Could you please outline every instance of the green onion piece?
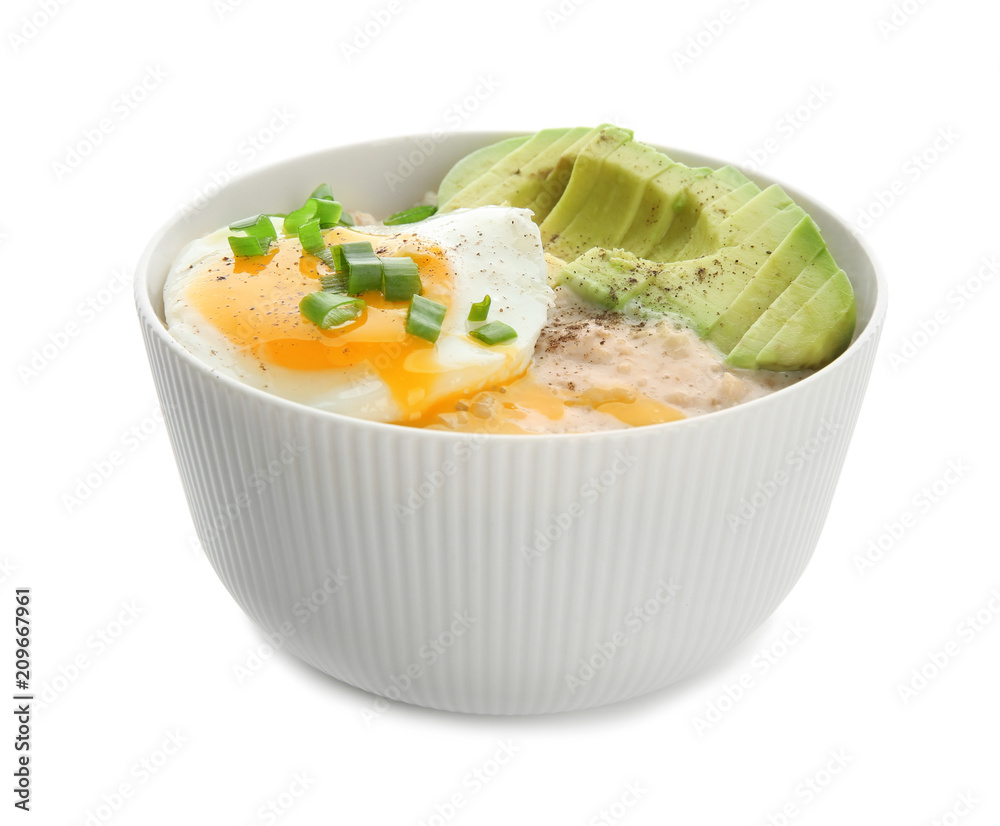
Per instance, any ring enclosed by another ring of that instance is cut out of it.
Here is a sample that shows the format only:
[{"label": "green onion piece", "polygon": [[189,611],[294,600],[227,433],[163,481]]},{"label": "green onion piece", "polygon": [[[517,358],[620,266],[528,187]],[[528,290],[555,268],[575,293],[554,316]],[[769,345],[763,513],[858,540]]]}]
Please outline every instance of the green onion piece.
[{"label": "green onion piece", "polygon": [[371,290],[380,290],[382,285],[383,272],[381,260],[375,255],[372,245],[368,242],[353,242],[340,245],[343,262],[343,271],[348,275],[348,292],[353,295],[357,295],[363,292]]},{"label": "green onion piece", "polygon": [[315,201],[317,208],[316,214],[319,219],[321,229],[327,229],[337,225],[340,220],[342,213],[342,204],[332,199],[313,198],[311,200]]},{"label": "green onion piece", "polygon": [[437,211],[437,205],[427,205],[410,208],[394,214],[385,219],[384,224],[388,226],[406,224],[421,221],[434,215]]},{"label": "green onion piece", "polygon": [[261,238],[254,236],[229,236],[228,240],[231,248],[235,256],[240,257],[248,257],[262,255],[266,253],[270,247],[272,239],[269,237]]},{"label": "green onion piece", "polygon": [[288,214],[284,221],[283,225],[285,233],[291,235],[297,234],[301,226],[316,216],[318,208],[317,203],[315,199],[308,199],[304,206]]},{"label": "green onion piece", "polygon": [[491,303],[491,297],[487,294],[482,301],[472,304],[467,320],[474,322],[481,322],[487,319]]},{"label": "green onion piece", "polygon": [[324,273],[320,278],[320,282],[323,290],[338,293],[346,294],[348,289],[348,281],[347,276],[343,273],[334,271],[329,273]]},{"label": "green onion piece", "polygon": [[269,238],[276,241],[277,236],[270,218],[266,215],[261,214],[233,223],[228,228],[233,231],[244,231],[246,235],[261,238]]},{"label": "green onion piece", "polygon": [[311,253],[314,255],[328,267],[333,271],[333,274],[337,274],[336,267],[332,254],[329,247],[324,247]]},{"label": "green onion piece", "polygon": [[316,187],[311,194],[310,198],[330,200],[331,201],[335,200],[329,184],[323,183]]},{"label": "green onion piece", "polygon": [[355,224],[351,216],[347,213],[343,212],[339,221],[338,224],[342,226],[349,227],[353,227]]},{"label": "green onion piece", "polygon": [[410,257],[387,257],[381,259],[383,270],[383,278],[382,291],[386,300],[391,301],[408,301],[412,296],[422,293],[422,285],[416,262]]},{"label": "green onion piece", "polygon": [[319,218],[314,218],[300,225],[298,232],[300,241],[305,252],[314,254],[320,250],[325,250],[326,246],[321,231]]},{"label": "green onion piece", "polygon": [[413,295],[406,319],[405,328],[406,332],[433,343],[438,339],[447,310],[447,306],[418,295]]},{"label": "green onion piece", "polygon": [[365,308],[365,302],[359,299],[324,291],[309,293],[300,302],[300,312],[310,321],[321,329],[329,329],[340,326],[357,318]]},{"label": "green onion piece", "polygon": [[517,333],[513,328],[503,322],[497,321],[493,321],[469,332],[469,336],[487,345],[491,346],[509,341],[517,338]]}]

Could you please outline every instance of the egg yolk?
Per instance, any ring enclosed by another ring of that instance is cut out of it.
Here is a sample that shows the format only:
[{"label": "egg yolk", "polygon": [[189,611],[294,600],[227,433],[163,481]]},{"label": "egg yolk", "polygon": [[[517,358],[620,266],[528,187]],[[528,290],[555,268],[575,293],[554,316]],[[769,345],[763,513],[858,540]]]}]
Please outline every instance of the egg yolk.
[{"label": "egg yolk", "polygon": [[[434,357],[434,344],[405,332],[405,322],[409,301],[389,302],[377,290],[361,294],[367,307],[354,322],[326,331],[304,321],[298,308],[302,297],[320,288],[321,263],[313,256],[304,254],[295,239],[286,239],[270,254],[245,258],[224,258],[207,268],[189,287],[188,298],[197,310],[236,345],[251,353],[264,366],[273,365],[295,370],[320,370],[361,365],[377,373],[389,388],[407,423],[418,420],[427,406],[424,402],[442,368]],[[410,255],[418,265],[425,297],[449,306],[453,277],[440,249],[407,234],[392,237],[372,236],[339,227],[327,231],[325,238],[329,245],[361,240],[371,242],[378,256]]]}]

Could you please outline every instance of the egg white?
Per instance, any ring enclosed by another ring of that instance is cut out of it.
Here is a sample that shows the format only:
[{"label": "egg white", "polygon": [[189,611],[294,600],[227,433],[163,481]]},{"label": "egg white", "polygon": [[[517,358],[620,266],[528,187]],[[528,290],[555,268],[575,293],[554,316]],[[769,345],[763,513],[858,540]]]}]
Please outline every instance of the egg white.
[{"label": "egg white", "polygon": [[[422,353],[419,364],[438,371],[425,396],[414,403],[421,409],[455,393],[469,393],[508,382],[527,369],[552,298],[539,232],[528,210],[489,206],[434,216],[420,223],[398,227],[356,226],[355,231],[376,236],[412,236],[440,248],[452,274],[453,291],[430,366]],[[270,393],[331,412],[378,421],[399,422],[405,415],[379,371],[380,364],[363,363],[348,367],[319,370],[298,370],[259,361],[254,354],[235,344],[197,310],[185,295],[206,263],[230,254],[227,228],[223,228],[189,244],[176,259],[164,287],[165,317],[170,334],[184,347],[212,369]],[[516,341],[490,348],[469,338],[467,316],[471,305],[487,295],[491,297],[489,320],[505,321],[519,333]],[[280,236],[281,219],[273,219]],[[390,346],[383,357],[392,358]]]}]

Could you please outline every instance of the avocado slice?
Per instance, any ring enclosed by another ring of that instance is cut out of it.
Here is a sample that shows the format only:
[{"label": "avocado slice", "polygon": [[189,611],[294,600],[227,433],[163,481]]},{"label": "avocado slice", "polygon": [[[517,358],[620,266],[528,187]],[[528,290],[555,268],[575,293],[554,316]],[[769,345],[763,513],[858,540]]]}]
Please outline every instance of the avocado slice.
[{"label": "avocado slice", "polygon": [[847,347],[852,337],[856,322],[856,308],[852,287],[845,273],[841,269],[821,287],[785,324],[778,332],[757,354],[756,364],[759,368],[770,370],[796,370],[820,367],[832,360]]},{"label": "avocado slice", "polygon": [[532,135],[524,142],[498,160],[444,203],[439,203],[439,211],[447,212],[460,208],[477,206],[492,202],[483,199],[486,195],[513,176],[517,176],[522,166],[550,148],[555,143],[565,136],[569,129],[561,128],[542,130]]},{"label": "avocado slice", "polygon": [[631,131],[614,127],[604,127],[581,150],[573,167],[573,171],[566,188],[559,200],[539,226],[543,247],[550,251],[549,247],[585,206],[595,188],[605,161],[615,150],[632,139]]},{"label": "avocado slice", "polygon": [[828,250],[824,248],[765,310],[750,327],[728,354],[726,362],[732,366],[753,369],[757,367],[757,355],[780,330],[789,319],[828,281],[842,271],[836,265]]},{"label": "avocado slice", "polygon": [[609,124],[602,124],[596,128],[588,130],[573,143],[562,151],[525,206],[532,211],[535,223],[540,225],[562,196],[569,182],[577,158],[582,150],[599,134],[600,130],[612,126]]},{"label": "avocado slice", "polygon": [[749,328],[781,293],[826,246],[813,220],[807,216],[802,218],[789,234],[775,248],[765,250],[768,258],[709,331],[708,337],[718,345],[723,352],[729,353]]},{"label": "avocado slice", "polygon": [[[506,203],[518,207],[526,207],[534,200],[545,184],[551,172],[563,157],[586,136],[596,135],[600,128],[594,129],[578,127],[568,130],[548,147],[526,162],[506,178],[479,198],[476,205],[499,204]],[[571,166],[576,157],[575,153],[566,157]]]},{"label": "avocado slice", "polygon": [[592,185],[593,191],[607,193],[604,197],[587,199],[575,214],[571,222],[549,245],[549,252],[564,259],[573,259],[594,246],[609,248],[617,247],[635,219],[649,182],[660,175],[668,167],[674,165],[670,159],[646,145],[630,139],[613,151],[600,166],[576,164],[573,175],[589,174],[589,170],[595,170],[596,178]]},{"label": "avocado slice", "polygon": [[532,135],[524,135],[506,139],[477,150],[458,161],[446,175],[439,186],[437,196],[438,204],[445,204],[459,192],[513,151],[527,141]]}]

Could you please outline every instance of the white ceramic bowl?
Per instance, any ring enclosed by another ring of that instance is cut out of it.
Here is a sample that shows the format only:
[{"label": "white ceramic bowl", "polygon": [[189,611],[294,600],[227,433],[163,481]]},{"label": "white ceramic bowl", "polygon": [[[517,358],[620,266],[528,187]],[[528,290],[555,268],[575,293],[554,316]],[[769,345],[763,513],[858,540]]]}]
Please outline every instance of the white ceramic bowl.
[{"label": "white ceramic bowl", "polygon": [[[183,211],[154,236],[137,268],[136,299],[152,371],[195,524],[208,557],[224,584],[248,616],[292,653],[340,680],[390,698],[439,709],[507,714],[556,712],[606,704],[653,691],[702,668],[760,626],[791,590],[814,550],[826,516],[867,383],[885,311],[885,286],[867,249],[843,221],[791,187],[786,190],[814,217],[857,292],[858,328],[849,350],[820,372],[772,396],[703,417],[624,431],[554,436],[460,435],[363,421],[299,406],[217,374],[182,349],[165,331],[161,293],[170,263],[185,243],[238,217],[257,212],[293,209],[318,182],[329,182],[344,203],[383,216],[418,201],[461,156],[512,133],[465,133],[448,136],[422,135],[331,149],[263,169],[231,183],[207,203]],[[671,156],[690,164],[720,166],[724,161],[666,148]]]}]

